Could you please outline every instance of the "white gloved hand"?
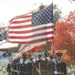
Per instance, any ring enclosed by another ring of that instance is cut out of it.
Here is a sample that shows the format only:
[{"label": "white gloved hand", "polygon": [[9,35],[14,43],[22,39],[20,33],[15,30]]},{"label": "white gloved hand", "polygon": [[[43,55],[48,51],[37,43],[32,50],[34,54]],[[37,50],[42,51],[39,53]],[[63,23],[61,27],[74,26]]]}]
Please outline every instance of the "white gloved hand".
[{"label": "white gloved hand", "polygon": [[50,58],[49,57],[45,57],[48,58],[46,59],[50,61]]},{"label": "white gloved hand", "polygon": [[54,74],[58,74],[58,72],[56,71],[54,71]]}]

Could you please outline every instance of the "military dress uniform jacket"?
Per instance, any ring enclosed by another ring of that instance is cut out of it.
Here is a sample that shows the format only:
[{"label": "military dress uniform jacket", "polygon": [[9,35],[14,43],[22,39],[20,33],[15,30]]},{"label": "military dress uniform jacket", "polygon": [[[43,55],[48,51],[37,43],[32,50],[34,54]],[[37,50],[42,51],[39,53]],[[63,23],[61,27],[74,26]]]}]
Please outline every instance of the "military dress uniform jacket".
[{"label": "military dress uniform jacket", "polygon": [[17,64],[13,64],[13,75],[18,75],[18,65]]},{"label": "military dress uniform jacket", "polygon": [[17,64],[17,71],[19,75],[23,75],[23,71],[22,73],[23,69],[23,67],[21,63]]},{"label": "military dress uniform jacket", "polygon": [[62,62],[57,62],[57,67],[58,75],[67,75],[66,70],[66,66],[65,62],[61,61]]},{"label": "military dress uniform jacket", "polygon": [[23,72],[22,70],[23,75],[28,75],[28,69],[27,64],[24,63],[22,64],[23,68]]},{"label": "military dress uniform jacket", "polygon": [[46,59],[41,62],[42,64],[42,65],[41,69],[42,67],[41,71],[42,73],[40,74],[45,75],[54,75],[55,67],[54,66],[54,62],[52,61],[50,61]]},{"label": "military dress uniform jacket", "polygon": [[54,69],[55,71],[54,62],[53,61],[49,61],[47,64],[47,71],[48,71],[47,75],[54,75]]},{"label": "military dress uniform jacket", "polygon": [[43,60],[43,66],[42,73],[43,75],[47,75],[48,74],[48,70],[47,66],[48,62],[45,58],[45,60]]},{"label": "military dress uniform jacket", "polygon": [[12,70],[11,70],[13,66],[12,64],[8,64],[7,67],[7,69],[8,75],[12,75]]},{"label": "military dress uniform jacket", "polygon": [[36,71],[35,62],[32,62],[32,74],[30,75],[36,75]]},{"label": "military dress uniform jacket", "polygon": [[42,74],[43,66],[43,61],[41,60],[37,60],[39,61],[36,61],[34,65],[35,67],[35,73],[33,74],[38,75],[44,75]]},{"label": "military dress uniform jacket", "polygon": [[16,73],[17,69],[17,65],[13,64],[10,65],[9,63],[7,66],[7,71],[9,72],[8,75],[18,75],[17,71]]},{"label": "military dress uniform jacket", "polygon": [[10,72],[11,70],[11,65],[9,63],[7,66],[7,72]]},{"label": "military dress uniform jacket", "polygon": [[30,62],[27,63],[28,67],[28,75],[32,75],[32,63]]}]

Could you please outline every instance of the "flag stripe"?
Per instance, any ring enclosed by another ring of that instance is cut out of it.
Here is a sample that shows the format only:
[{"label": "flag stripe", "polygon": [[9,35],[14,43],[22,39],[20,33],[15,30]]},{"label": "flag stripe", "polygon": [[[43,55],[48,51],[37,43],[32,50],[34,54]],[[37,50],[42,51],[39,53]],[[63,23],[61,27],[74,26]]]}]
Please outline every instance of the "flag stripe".
[{"label": "flag stripe", "polygon": [[20,24],[20,25],[15,26],[17,25],[9,27],[11,29],[23,28],[26,28],[31,26],[31,24],[24,25]]},{"label": "flag stripe", "polygon": [[26,23],[21,23],[15,24],[11,24],[11,26],[8,26],[9,28],[15,26],[13,27],[17,26],[21,26],[26,25],[26,26],[31,25],[31,22],[24,22]]},{"label": "flag stripe", "polygon": [[[19,32],[20,31],[10,31],[9,34],[10,32],[9,36],[11,35],[15,36],[13,35],[17,34],[15,35],[19,34],[17,35],[21,34],[19,35],[24,34],[25,34],[26,37],[28,33],[28,36],[31,34],[34,35],[35,34],[47,32],[54,31],[54,29],[50,27],[45,27],[43,28],[39,28],[32,30],[26,30],[28,31],[24,30]],[[30,32],[31,32],[31,33],[30,33]]]},{"label": "flag stripe", "polygon": [[[23,41],[28,41],[29,42],[29,41],[35,41],[35,40],[40,39],[42,40],[43,38],[49,38],[53,36],[52,34],[48,34],[48,35],[37,36],[38,37],[28,38],[27,39],[25,38],[25,39],[20,39],[19,37],[18,39],[14,39],[14,41],[22,41],[23,40]],[[13,39],[10,40],[13,41]],[[42,39],[41,38],[42,38]]]},{"label": "flag stripe", "polygon": [[23,36],[25,35],[21,36],[9,36],[8,38],[14,39],[12,38],[16,39],[21,38],[19,39],[23,39],[27,38],[25,39],[33,37],[42,36],[48,34],[52,34],[54,32],[50,31],[52,32],[48,32],[37,34],[30,36]]},{"label": "flag stripe", "polygon": [[[32,40],[33,41],[39,39],[43,38],[41,39],[45,38],[49,38],[53,36],[52,34],[47,35],[49,36],[45,35],[39,36],[31,38],[26,38],[28,39],[24,38],[26,39],[19,39],[21,38],[15,39],[14,39],[16,41],[23,41],[21,40],[26,41],[31,41]],[[13,41],[13,38],[12,40],[11,38],[11,41]]]},{"label": "flag stripe", "polygon": [[[53,37],[49,37],[51,38],[43,38],[42,40],[40,39],[34,40],[36,41],[31,41],[27,42],[23,40],[19,41],[13,41],[12,39],[11,43],[12,42],[16,43],[14,42],[18,43],[19,42],[21,44],[30,44],[38,42],[42,42],[46,40],[52,41]],[[9,41],[10,41],[10,40],[9,39]]]},{"label": "flag stripe", "polygon": [[26,20],[16,21],[11,22],[11,24],[19,24],[17,23],[21,24],[20,23],[30,22],[32,20],[30,19]]},{"label": "flag stripe", "polygon": [[18,43],[25,44],[29,44],[38,42],[42,42],[46,40],[51,41],[52,41],[53,37],[49,37],[49,38],[38,39],[33,41],[34,40],[30,41],[26,41],[24,38],[24,40],[22,39],[18,39],[13,41],[13,39],[11,39],[11,41],[8,39],[10,42],[16,43],[20,42]]}]

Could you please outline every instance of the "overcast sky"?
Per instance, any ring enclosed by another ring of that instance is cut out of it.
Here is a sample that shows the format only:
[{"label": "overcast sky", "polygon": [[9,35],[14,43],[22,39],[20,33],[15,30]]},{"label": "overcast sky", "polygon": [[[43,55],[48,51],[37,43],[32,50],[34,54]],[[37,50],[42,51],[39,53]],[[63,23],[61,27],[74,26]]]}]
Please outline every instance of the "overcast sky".
[{"label": "overcast sky", "polygon": [[[21,15],[26,13],[34,9],[38,8],[38,7],[42,2],[44,5],[48,5],[53,1],[51,0],[39,0],[41,1],[37,0],[0,0],[0,26],[2,23],[7,24],[8,24],[9,20],[13,18],[13,17],[17,15]],[[64,13],[65,16],[68,12],[69,11],[73,9],[74,9],[75,6],[72,4],[67,1],[69,0],[53,0],[54,4],[58,4],[60,9],[62,9],[62,10]]]}]

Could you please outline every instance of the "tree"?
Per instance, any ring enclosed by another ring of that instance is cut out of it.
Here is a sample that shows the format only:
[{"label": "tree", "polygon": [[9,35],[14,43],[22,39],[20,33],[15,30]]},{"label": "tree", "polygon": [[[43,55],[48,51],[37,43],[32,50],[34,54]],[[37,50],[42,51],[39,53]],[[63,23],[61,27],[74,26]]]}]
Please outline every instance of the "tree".
[{"label": "tree", "polygon": [[75,0],[69,0],[69,2],[74,3],[75,3]]},{"label": "tree", "polygon": [[71,2],[75,1],[75,0],[68,0]]},{"label": "tree", "polygon": [[54,25],[61,17],[61,13],[62,13],[60,9],[59,11],[59,7],[58,9],[57,5],[53,5],[53,13],[54,21]]},{"label": "tree", "polygon": [[75,55],[75,14],[71,12],[70,13],[64,20],[62,20],[57,22],[56,25],[56,30],[54,40],[54,48],[58,50],[62,50],[66,49],[67,50],[67,54],[72,58],[70,59],[74,59]]}]

